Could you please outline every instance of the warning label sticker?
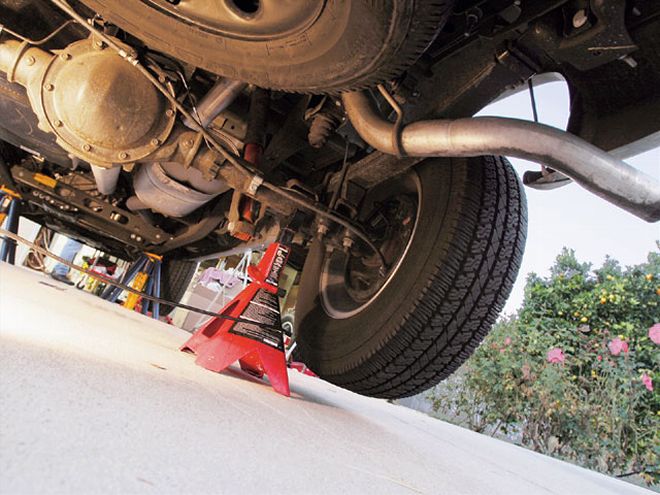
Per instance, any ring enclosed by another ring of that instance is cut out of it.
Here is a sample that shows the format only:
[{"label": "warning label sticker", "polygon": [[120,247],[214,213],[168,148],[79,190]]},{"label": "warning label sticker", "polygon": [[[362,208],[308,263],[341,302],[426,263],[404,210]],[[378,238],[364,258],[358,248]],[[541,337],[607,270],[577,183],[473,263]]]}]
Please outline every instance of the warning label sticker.
[{"label": "warning label sticker", "polygon": [[[238,322],[228,331],[230,333],[251,339],[257,341],[281,351],[284,351],[283,335],[280,329],[281,325],[279,303],[277,296],[263,289],[259,289],[256,293],[254,297],[241,315],[241,319],[254,321],[254,324],[246,322]],[[267,325],[274,328],[265,328],[259,325]]]}]

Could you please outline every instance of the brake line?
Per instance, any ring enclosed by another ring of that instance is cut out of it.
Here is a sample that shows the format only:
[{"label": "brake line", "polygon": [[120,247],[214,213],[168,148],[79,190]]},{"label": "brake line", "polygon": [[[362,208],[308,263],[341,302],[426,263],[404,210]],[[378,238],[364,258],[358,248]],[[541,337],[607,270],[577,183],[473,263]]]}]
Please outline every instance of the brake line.
[{"label": "brake line", "polygon": [[273,330],[281,330],[281,328],[273,325],[268,325],[244,318],[237,318],[177,302],[149,295],[130,286],[122,283],[104,275],[94,271],[75,264],[53,253],[47,249],[41,246],[7,230],[0,228],[0,235],[26,245],[39,254],[46,256],[72,269],[80,272],[105,283],[119,288],[125,291],[136,295],[145,300],[164,305],[177,307],[186,310],[205,315],[235,322],[236,323],[246,323]]},{"label": "brake line", "polygon": [[178,100],[140,62],[109,36],[98,29],[79,14],[64,0],[51,0],[51,2],[74,19],[93,35],[97,37],[115,51],[123,59],[132,65],[144,75],[165,97],[202,135],[208,143],[212,144],[214,149],[226,160],[251,180],[251,186],[257,187],[261,186],[304,208],[329,219],[350,231],[363,241],[367,246],[377,254],[381,263],[381,272],[385,272],[387,264],[383,254],[362,229],[355,225],[350,221],[327,209],[326,207],[284,190],[278,186],[267,181],[244,164],[240,158],[234,155],[217,142],[212,134],[208,132]]}]

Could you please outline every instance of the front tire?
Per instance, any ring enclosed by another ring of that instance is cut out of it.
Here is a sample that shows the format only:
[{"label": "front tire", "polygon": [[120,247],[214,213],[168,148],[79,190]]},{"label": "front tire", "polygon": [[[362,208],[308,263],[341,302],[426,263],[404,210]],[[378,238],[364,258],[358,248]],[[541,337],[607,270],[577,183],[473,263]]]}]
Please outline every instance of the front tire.
[{"label": "front tire", "polygon": [[424,391],[451,374],[469,357],[493,325],[511,290],[521,263],[526,235],[527,215],[524,191],[510,163],[505,158],[488,156],[468,159],[428,159],[415,169],[421,185],[416,226],[405,254],[392,278],[369,304],[356,313],[341,318],[329,316],[324,303],[320,257],[327,257],[323,250],[314,247],[303,271],[296,313],[297,357],[322,378],[342,387],[364,395],[385,398],[400,398]]},{"label": "front tire", "polygon": [[[165,260],[161,267],[161,283],[160,294],[163,299],[174,302],[179,303],[182,299],[195,274],[197,266],[197,262],[193,261],[172,259],[173,260]],[[173,305],[160,304],[160,314],[167,317],[175,308]]]}]

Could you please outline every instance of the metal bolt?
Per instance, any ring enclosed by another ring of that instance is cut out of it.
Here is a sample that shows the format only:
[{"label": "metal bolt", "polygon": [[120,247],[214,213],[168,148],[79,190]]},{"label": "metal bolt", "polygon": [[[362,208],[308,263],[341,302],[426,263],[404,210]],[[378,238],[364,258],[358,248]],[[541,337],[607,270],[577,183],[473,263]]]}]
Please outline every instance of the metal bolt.
[{"label": "metal bolt", "polygon": [[82,148],[83,148],[83,150],[88,152],[91,151],[92,148],[91,145],[87,144],[84,144]]},{"label": "metal bolt", "polygon": [[632,56],[628,55],[624,55],[619,58],[619,59],[626,63],[628,65],[632,68],[636,68],[638,64],[637,62]]},{"label": "metal bolt", "polygon": [[160,144],[160,140],[156,138],[155,138],[151,140],[151,145],[156,146],[158,146]]},{"label": "metal bolt", "polygon": [[100,40],[96,40],[94,43],[94,46],[99,49],[103,49],[104,47],[104,42]]},{"label": "metal bolt", "polygon": [[130,239],[134,240],[136,237],[136,235],[134,234],[130,234]]},{"label": "metal bolt", "polygon": [[161,235],[160,234],[156,234],[155,237],[156,239],[160,239],[161,237]]},{"label": "metal bolt", "polygon": [[127,159],[129,156],[127,152],[126,152],[123,151],[118,154],[119,158],[123,160]]},{"label": "metal bolt", "polygon": [[165,114],[166,114],[167,117],[170,117],[174,116],[174,111],[172,109],[168,109]]},{"label": "metal bolt", "polygon": [[142,240],[143,240],[141,236],[137,235],[139,236],[136,236],[135,240],[138,242],[142,242]]},{"label": "metal bolt", "polygon": [[72,58],[71,54],[65,52],[60,54],[60,58],[65,61],[67,61],[71,59]]},{"label": "metal bolt", "polygon": [[575,13],[572,19],[572,24],[575,29],[578,29],[582,27],[587,23],[588,19],[586,11],[587,10],[581,9],[576,12]]},{"label": "metal bolt", "polygon": [[53,84],[52,84],[49,83],[44,85],[44,89],[47,91],[53,91],[54,87]]},{"label": "metal bolt", "polygon": [[31,66],[36,62],[36,59],[32,56],[28,56],[26,59],[26,65]]},{"label": "metal bolt", "polygon": [[54,126],[57,127],[62,127],[63,125],[62,121],[60,120],[55,120],[54,122]]}]

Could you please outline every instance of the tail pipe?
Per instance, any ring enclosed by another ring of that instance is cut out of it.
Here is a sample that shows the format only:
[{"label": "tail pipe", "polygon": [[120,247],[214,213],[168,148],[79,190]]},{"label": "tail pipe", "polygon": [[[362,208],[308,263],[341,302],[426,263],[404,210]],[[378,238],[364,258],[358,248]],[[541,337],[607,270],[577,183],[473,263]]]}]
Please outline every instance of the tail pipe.
[{"label": "tail pipe", "polygon": [[438,156],[445,157],[471,157],[485,155],[503,155],[525,159],[545,164],[569,176],[583,187],[608,201],[649,222],[660,221],[660,183],[655,179],[572,134],[541,124],[509,118],[481,117],[450,120],[431,120],[414,122],[400,127],[383,118],[370,97],[361,91],[342,95],[345,110],[352,124],[361,137],[373,147],[385,153],[424,157]]}]

